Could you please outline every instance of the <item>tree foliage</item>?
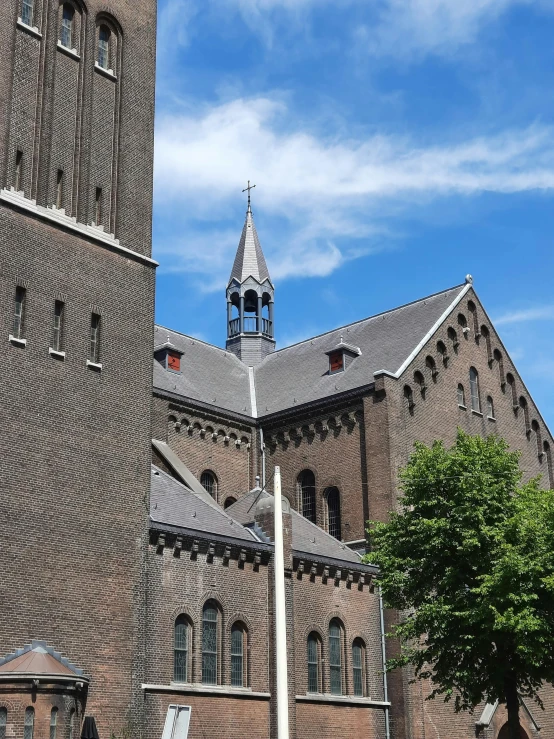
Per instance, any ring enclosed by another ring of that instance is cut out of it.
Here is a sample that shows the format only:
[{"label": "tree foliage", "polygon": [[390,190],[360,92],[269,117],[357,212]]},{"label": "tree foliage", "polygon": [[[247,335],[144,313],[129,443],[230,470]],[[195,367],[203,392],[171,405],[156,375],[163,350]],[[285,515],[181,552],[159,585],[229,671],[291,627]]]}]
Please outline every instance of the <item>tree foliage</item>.
[{"label": "tree foliage", "polygon": [[401,645],[400,656],[387,662],[387,669],[408,665],[414,666],[416,678],[432,680],[432,698],[442,694],[445,700],[454,699],[456,711],[471,709],[483,701],[506,703],[513,737],[519,729],[517,694],[541,702],[537,692],[543,682],[554,683],[554,491],[541,490],[538,478],[522,485],[518,453],[509,451],[506,443],[498,437],[472,437],[459,430],[455,445],[447,450],[440,441],[429,448],[419,442],[400,479],[403,492],[398,513],[392,513],[389,523],[371,523],[369,529],[372,551],[367,558],[381,567],[381,588],[386,606],[400,611],[400,622],[393,630]]}]

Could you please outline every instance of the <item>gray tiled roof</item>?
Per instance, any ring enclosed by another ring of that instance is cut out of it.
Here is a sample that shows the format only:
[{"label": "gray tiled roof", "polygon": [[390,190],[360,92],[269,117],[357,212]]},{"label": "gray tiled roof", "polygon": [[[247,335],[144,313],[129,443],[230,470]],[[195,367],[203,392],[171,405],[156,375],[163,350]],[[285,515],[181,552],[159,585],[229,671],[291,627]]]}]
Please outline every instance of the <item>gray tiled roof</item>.
[{"label": "gray tiled roof", "polygon": [[[396,309],[346,326],[270,354],[255,370],[255,379],[258,415],[261,416],[356,388],[373,382],[375,371],[386,370],[394,374],[467,285],[462,285]],[[349,344],[361,349],[362,354],[352,360],[345,371],[328,375],[329,359],[325,352],[336,347],[342,338]]]},{"label": "gray tiled roof", "polygon": [[269,274],[250,208],[247,212],[245,222],[239,243],[232,270],[230,275],[229,282],[235,279],[240,283],[244,282],[249,276],[254,277],[260,283],[269,278]]},{"label": "gray tiled roof", "polygon": [[[467,286],[461,285],[401,307],[337,329],[269,354],[254,370],[257,413],[259,417],[368,385],[374,381],[374,373],[383,369],[394,374]],[[214,346],[158,326],[154,337],[156,346],[168,339],[184,354],[181,360],[182,373],[178,374],[165,369],[154,360],[154,387],[162,389],[230,411],[248,415],[252,414],[248,368],[231,353]],[[361,355],[350,360],[345,371],[328,375],[329,359],[326,353],[339,345],[341,337],[344,343],[360,349]]]},{"label": "gray tiled roof", "polygon": [[166,340],[168,336],[172,344],[182,352],[180,374],[165,369],[154,359],[154,387],[231,411],[251,416],[251,406],[248,373],[248,368],[233,354],[217,347],[162,327],[155,327],[155,344],[161,343],[160,339]]},{"label": "gray tiled roof", "polygon": [[244,540],[250,543],[257,540],[254,534],[217,505],[211,505],[198,495],[187,488],[175,479],[157,467],[152,466],[151,479],[150,515],[152,522],[195,531],[201,534],[210,534]]},{"label": "gray tiled roof", "polygon": [[[297,553],[304,553],[309,556],[328,558],[359,565],[361,560],[358,554],[292,509],[291,508],[292,530],[292,548]],[[271,494],[256,488],[228,508],[227,512],[244,525],[251,524],[254,520],[254,511],[256,504],[260,498],[269,498]]]}]

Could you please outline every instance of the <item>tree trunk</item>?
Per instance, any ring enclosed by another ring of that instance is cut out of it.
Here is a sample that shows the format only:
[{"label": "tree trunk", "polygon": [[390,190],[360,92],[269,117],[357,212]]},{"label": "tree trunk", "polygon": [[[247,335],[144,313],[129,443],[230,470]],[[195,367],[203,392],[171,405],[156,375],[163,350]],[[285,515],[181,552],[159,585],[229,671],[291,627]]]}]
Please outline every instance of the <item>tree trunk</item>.
[{"label": "tree trunk", "polygon": [[507,675],[505,679],[505,696],[508,715],[508,722],[510,739],[521,739],[519,716],[519,699],[517,691],[517,683],[514,675]]}]

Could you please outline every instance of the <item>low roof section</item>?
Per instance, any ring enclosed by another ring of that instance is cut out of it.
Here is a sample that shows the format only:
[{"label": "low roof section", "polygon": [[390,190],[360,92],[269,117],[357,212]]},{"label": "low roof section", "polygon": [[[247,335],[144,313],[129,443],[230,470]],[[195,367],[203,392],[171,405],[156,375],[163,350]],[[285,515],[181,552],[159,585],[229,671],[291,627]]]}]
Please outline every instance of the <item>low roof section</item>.
[{"label": "low roof section", "polygon": [[0,659],[0,681],[25,680],[35,679],[50,680],[57,682],[81,682],[88,683],[88,678],[84,677],[83,671],[71,663],[58,652],[43,641],[35,640],[30,643]]}]

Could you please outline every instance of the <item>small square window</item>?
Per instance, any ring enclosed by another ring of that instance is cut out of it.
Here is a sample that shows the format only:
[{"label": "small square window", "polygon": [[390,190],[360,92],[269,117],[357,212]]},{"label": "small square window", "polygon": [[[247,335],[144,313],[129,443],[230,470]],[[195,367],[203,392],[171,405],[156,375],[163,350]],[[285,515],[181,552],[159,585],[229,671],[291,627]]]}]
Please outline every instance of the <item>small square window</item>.
[{"label": "small square window", "polygon": [[329,372],[330,374],[338,372],[343,371],[344,367],[344,353],[341,351],[332,352],[329,356]]}]

